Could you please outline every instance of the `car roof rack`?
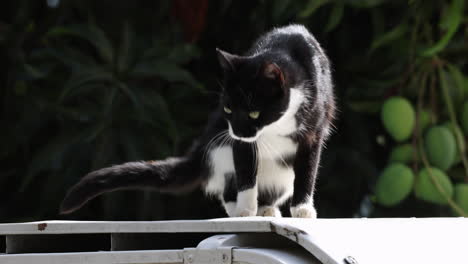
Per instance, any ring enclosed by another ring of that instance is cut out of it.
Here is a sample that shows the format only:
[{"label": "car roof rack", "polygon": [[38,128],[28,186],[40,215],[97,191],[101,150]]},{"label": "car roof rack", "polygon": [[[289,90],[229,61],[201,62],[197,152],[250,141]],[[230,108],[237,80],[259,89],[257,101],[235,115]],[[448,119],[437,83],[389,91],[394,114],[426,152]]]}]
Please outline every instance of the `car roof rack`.
[{"label": "car roof rack", "polygon": [[466,243],[468,236],[468,220],[464,218],[421,218],[343,219],[313,219],[249,217],[245,218],[229,218],[206,220],[197,220],[118,222],[98,221],[45,221],[22,223],[0,224],[0,263],[5,264],[30,263],[40,264],[59,263],[123,263],[199,264],[296,263],[326,264],[439,263],[468,263],[468,257]]}]

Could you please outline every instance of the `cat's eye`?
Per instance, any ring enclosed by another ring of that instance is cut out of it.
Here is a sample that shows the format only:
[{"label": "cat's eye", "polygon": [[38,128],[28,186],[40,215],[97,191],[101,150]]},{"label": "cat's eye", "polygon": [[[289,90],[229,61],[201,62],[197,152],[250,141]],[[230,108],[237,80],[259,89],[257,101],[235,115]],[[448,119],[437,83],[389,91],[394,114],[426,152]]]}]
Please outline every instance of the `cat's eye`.
[{"label": "cat's eye", "polygon": [[225,113],[230,114],[232,113],[232,110],[229,108],[225,106],[224,108],[223,108]]},{"label": "cat's eye", "polygon": [[258,119],[260,114],[260,112],[258,111],[254,111],[249,113],[249,117],[253,119]]}]

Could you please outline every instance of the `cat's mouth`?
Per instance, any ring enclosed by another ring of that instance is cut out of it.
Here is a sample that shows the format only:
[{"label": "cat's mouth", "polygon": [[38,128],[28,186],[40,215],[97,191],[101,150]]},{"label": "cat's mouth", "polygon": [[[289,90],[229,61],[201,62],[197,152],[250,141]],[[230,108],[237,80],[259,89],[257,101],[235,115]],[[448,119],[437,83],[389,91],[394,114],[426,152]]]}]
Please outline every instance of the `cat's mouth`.
[{"label": "cat's mouth", "polygon": [[256,141],[258,141],[257,140],[261,134],[262,130],[256,132],[256,135],[252,137],[243,137],[235,135],[231,125],[228,121],[229,133],[229,134],[233,139],[245,142],[252,143]]}]

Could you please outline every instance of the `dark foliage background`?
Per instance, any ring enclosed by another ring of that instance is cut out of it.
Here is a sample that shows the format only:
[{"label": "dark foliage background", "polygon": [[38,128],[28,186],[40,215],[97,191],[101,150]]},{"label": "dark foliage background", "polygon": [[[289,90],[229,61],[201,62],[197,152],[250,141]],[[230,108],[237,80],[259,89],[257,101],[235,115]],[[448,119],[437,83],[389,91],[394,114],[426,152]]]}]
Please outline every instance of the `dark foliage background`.
[{"label": "dark foliage background", "polygon": [[[314,33],[328,53],[333,65],[339,109],[337,128],[324,153],[316,195],[316,202],[320,217],[429,216],[453,215],[451,208],[419,201],[412,195],[394,208],[382,207],[373,202],[374,185],[382,169],[386,166],[388,153],[395,143],[385,132],[378,113],[383,100],[393,95],[403,95],[415,103],[420,85],[421,75],[438,76],[437,65],[452,65],[462,81],[454,81],[451,90],[459,104],[464,100],[467,89],[467,15],[463,11],[463,1],[381,0],[274,0],[270,1],[194,0],[85,1],[81,0],[2,1],[0,12],[0,123],[0,222],[47,219],[144,220],[208,218],[225,216],[218,202],[206,198],[199,192],[177,196],[139,191],[122,191],[101,196],[70,216],[57,216],[59,204],[68,188],[91,170],[132,160],[153,160],[183,154],[191,142],[202,130],[208,114],[216,105],[219,75],[214,52],[216,46],[235,53],[243,53],[258,35],[274,27],[292,23],[303,23]],[[434,109],[440,109],[442,102],[438,93],[433,93]]]}]

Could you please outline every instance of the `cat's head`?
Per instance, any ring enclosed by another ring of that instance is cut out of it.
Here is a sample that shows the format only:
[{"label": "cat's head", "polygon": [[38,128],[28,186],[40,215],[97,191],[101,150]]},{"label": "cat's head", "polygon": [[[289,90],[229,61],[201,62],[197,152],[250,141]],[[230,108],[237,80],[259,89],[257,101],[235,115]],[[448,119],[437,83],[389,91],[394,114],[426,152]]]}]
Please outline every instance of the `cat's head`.
[{"label": "cat's head", "polygon": [[229,134],[235,139],[247,142],[254,142],[260,136],[264,127],[278,120],[284,113],[288,106],[290,92],[286,84],[286,79],[285,72],[276,64],[267,58],[260,56],[253,56],[249,57],[234,55],[221,50],[217,49],[218,60],[224,75],[221,100],[223,108],[224,115],[229,125]]}]

